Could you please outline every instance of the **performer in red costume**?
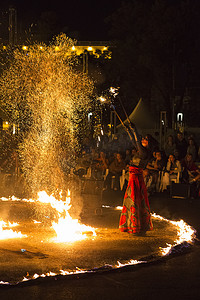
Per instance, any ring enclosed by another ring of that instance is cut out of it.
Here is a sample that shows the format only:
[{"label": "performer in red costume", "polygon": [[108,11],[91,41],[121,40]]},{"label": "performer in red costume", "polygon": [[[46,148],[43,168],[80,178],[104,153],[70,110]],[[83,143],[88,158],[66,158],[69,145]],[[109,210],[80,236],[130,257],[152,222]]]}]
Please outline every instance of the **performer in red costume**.
[{"label": "performer in red costume", "polygon": [[119,227],[120,231],[125,232],[131,233],[137,235],[145,235],[147,230],[148,231],[153,229],[153,227],[151,219],[149,202],[146,188],[143,177],[143,169],[145,168],[148,161],[151,156],[151,152],[149,149],[149,143],[147,138],[140,139],[136,128],[134,124],[130,124],[127,130],[129,131],[129,135],[134,143],[137,150],[136,154],[133,158],[130,164],[129,169],[129,180],[127,188],[125,194],[123,203],[123,207],[120,218]]}]

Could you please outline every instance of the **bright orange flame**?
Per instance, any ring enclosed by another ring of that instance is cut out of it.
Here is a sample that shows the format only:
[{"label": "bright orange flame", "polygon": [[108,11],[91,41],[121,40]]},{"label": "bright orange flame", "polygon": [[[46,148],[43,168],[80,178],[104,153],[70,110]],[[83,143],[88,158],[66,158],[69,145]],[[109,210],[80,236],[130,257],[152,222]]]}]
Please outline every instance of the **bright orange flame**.
[{"label": "bright orange flame", "polygon": [[13,230],[9,228],[17,226],[20,224],[16,223],[4,222],[2,219],[0,222],[0,240],[7,239],[15,238],[19,238],[26,237],[26,235],[24,235],[20,232],[13,231]]},{"label": "bright orange flame", "polygon": [[[52,226],[55,231],[57,235],[56,239],[54,239],[54,241],[59,242],[73,242],[79,240],[85,239],[87,237],[86,232],[92,232],[93,236],[96,236],[95,229],[92,227],[79,223],[78,219],[72,219],[68,211],[71,207],[70,202],[70,193],[68,190],[68,196],[67,196],[65,201],[61,200],[56,200],[53,196],[53,195],[48,196],[46,192],[44,191],[38,193],[39,198],[38,201],[44,203],[49,203],[52,207],[56,209],[60,215],[58,222],[52,222]],[[66,217],[61,217],[61,216],[64,212],[65,216]],[[61,197],[61,192],[60,195]]]}]

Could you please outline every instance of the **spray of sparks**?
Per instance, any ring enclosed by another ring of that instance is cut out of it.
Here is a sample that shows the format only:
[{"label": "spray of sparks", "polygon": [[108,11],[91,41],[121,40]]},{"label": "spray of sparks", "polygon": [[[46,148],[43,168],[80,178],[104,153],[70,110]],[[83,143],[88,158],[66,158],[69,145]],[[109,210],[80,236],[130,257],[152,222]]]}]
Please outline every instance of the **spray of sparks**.
[{"label": "spray of sparks", "polygon": [[76,70],[76,59],[70,54],[70,50],[73,45],[73,41],[62,34],[49,45],[42,45],[35,44],[29,47],[28,51],[17,49],[12,53],[12,59],[0,78],[0,84],[1,104],[18,130],[18,136],[21,142],[19,149],[22,162],[23,173],[26,179],[26,184],[34,195],[41,190],[46,190],[49,194],[64,187],[64,177],[63,170],[61,165],[64,157],[69,164],[72,159],[78,144],[77,140],[79,125],[91,102],[91,97],[93,90],[93,84],[86,75]]}]

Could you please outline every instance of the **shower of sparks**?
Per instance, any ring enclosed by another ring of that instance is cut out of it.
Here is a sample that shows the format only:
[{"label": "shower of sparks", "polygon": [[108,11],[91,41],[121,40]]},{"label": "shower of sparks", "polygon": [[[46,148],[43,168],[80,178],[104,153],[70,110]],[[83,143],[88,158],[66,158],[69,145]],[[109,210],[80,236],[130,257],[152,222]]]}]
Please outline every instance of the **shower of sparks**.
[{"label": "shower of sparks", "polygon": [[93,90],[93,84],[89,78],[84,74],[76,70],[76,58],[69,54],[73,44],[72,40],[61,34],[49,46],[36,44],[29,46],[28,51],[17,49],[13,51],[9,64],[5,69],[0,79],[0,84],[1,104],[4,109],[15,126],[18,132],[17,136],[20,141],[19,152],[22,163],[22,168],[26,183],[32,194],[36,195],[38,191],[45,190],[49,193],[59,190],[65,186],[65,178],[62,166],[63,158],[67,162],[69,167],[73,163],[73,159],[78,145],[77,139],[78,133],[84,117],[91,104],[91,97]]}]

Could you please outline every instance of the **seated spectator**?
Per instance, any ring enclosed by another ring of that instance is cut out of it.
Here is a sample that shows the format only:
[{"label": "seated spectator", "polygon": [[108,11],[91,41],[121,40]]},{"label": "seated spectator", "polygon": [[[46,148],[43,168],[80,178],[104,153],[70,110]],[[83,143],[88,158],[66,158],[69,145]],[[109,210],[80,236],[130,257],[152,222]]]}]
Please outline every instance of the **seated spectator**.
[{"label": "seated spectator", "polygon": [[168,158],[170,154],[174,154],[174,150],[176,149],[176,145],[174,141],[174,139],[172,135],[169,135],[167,139],[167,141],[165,145],[165,153]]},{"label": "seated spectator", "polygon": [[82,150],[82,152],[80,156],[78,158],[76,162],[76,166],[75,171],[74,173],[81,177],[87,173],[87,171],[91,164],[91,159],[89,153],[85,153],[87,152],[84,150]]},{"label": "seated spectator", "polygon": [[192,154],[187,154],[184,159],[181,163],[182,167],[182,182],[186,182],[187,183],[191,181],[197,172],[198,168],[193,160]]},{"label": "seated spectator", "polygon": [[200,197],[200,171],[198,168],[196,176],[193,178],[191,183],[189,184],[192,184],[194,188],[195,189],[191,189],[191,198],[196,198]]},{"label": "seated spectator", "polygon": [[93,170],[95,172],[92,172],[93,176],[97,179],[102,179],[105,174],[106,170],[107,169],[108,169],[109,164],[108,160],[104,151],[101,151],[99,157],[94,161]]},{"label": "seated spectator", "polygon": [[185,158],[182,162],[182,170],[183,168],[182,175],[182,182],[190,184],[190,193],[191,197],[196,198],[197,198],[198,192],[198,177],[200,173],[200,172],[197,166],[193,160],[192,156],[191,154],[187,154]]},{"label": "seated spectator", "polygon": [[153,189],[155,190],[157,186],[159,176],[159,172],[162,171],[165,166],[165,160],[163,158],[162,153],[161,151],[157,151],[155,152],[154,153],[155,157],[148,163],[146,168],[148,169],[149,173],[149,174],[152,178],[151,183]]},{"label": "seated spectator", "polygon": [[[121,154],[120,153],[116,153],[116,157],[113,161],[109,166],[109,173],[106,178],[105,183],[105,188],[113,188],[115,190],[119,190],[120,188],[120,177],[122,174],[122,172],[126,167],[125,161],[123,159]],[[113,186],[111,187],[112,179],[112,177],[114,177],[113,180],[114,178]]]},{"label": "seated spectator", "polygon": [[175,179],[178,181],[179,181],[178,176],[180,176],[181,170],[181,164],[179,160],[176,160],[175,156],[174,155],[170,155],[168,159],[167,165],[162,180],[162,190],[166,190],[168,186],[170,186],[172,180]]}]

